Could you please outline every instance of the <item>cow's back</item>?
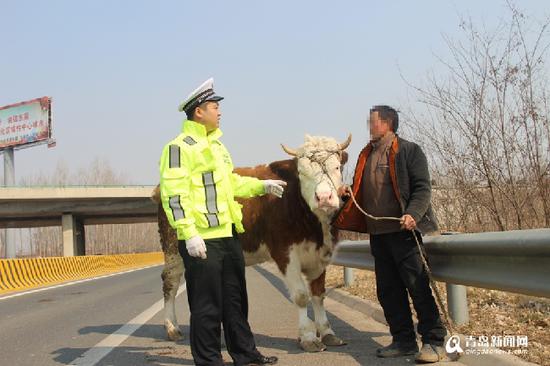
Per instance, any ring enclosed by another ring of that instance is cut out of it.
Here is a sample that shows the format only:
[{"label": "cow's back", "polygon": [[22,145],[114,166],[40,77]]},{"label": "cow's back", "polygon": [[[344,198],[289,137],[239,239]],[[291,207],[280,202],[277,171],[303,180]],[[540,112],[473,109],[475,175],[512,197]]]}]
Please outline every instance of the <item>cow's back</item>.
[{"label": "cow's back", "polygon": [[[288,260],[288,247],[292,244],[307,241],[321,243],[323,239],[320,223],[302,198],[296,164],[296,160],[284,160],[265,165],[253,167],[236,168],[235,172],[242,176],[251,176],[260,179],[278,179],[287,183],[282,199],[269,195],[246,199],[237,199],[242,205],[244,233],[239,235],[247,263],[252,264],[264,261],[271,257],[280,265],[284,265]],[[163,253],[168,254],[176,254],[178,250],[178,244],[176,232],[170,225],[160,201],[160,195],[157,188],[152,198],[159,204],[158,217],[159,231]]]}]

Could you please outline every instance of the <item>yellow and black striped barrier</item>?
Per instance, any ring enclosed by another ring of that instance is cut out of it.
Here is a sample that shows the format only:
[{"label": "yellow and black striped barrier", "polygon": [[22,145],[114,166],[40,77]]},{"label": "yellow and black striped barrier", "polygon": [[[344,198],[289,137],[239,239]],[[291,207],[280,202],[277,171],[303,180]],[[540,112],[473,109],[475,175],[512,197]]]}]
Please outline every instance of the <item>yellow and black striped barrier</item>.
[{"label": "yellow and black striped barrier", "polygon": [[147,253],[112,255],[78,256],[70,257],[54,257],[19,259],[0,259],[0,294],[14,291],[18,291],[70,281],[93,277],[156,264],[162,264],[164,260],[163,252],[152,252]]}]

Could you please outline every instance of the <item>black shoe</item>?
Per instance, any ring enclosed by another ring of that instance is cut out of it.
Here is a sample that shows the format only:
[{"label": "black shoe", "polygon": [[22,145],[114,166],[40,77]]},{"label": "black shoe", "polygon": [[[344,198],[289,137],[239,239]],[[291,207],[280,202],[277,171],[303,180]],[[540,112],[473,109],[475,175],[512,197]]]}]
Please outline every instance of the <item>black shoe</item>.
[{"label": "black shoe", "polygon": [[388,346],[377,349],[377,357],[384,358],[399,357],[409,355],[415,355],[418,351],[418,346],[415,341],[415,343],[403,343],[393,342]]},{"label": "black shoe", "polygon": [[268,365],[272,365],[277,364],[278,358],[274,356],[267,356],[260,355],[260,356],[251,362],[245,365],[246,366],[255,366]]}]

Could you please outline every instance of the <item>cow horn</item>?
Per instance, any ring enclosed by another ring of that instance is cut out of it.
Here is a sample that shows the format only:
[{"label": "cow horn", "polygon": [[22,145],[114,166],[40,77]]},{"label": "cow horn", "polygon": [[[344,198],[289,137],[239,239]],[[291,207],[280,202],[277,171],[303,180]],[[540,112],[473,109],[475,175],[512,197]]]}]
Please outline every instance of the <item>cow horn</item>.
[{"label": "cow horn", "polygon": [[281,145],[284,151],[288,154],[292,156],[297,156],[297,151],[289,148],[282,144]]},{"label": "cow horn", "polygon": [[350,145],[352,137],[352,136],[351,132],[346,140],[346,141],[338,145],[340,150],[344,150]]}]

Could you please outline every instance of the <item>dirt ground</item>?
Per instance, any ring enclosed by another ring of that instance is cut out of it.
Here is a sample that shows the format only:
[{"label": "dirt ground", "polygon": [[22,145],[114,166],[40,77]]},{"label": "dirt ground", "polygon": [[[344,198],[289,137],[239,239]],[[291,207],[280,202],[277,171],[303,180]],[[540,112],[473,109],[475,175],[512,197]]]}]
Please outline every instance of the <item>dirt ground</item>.
[{"label": "dirt ground", "polygon": [[[466,325],[455,327],[458,332],[467,336],[473,336],[477,338],[481,336],[487,336],[491,341],[491,336],[503,336],[507,335],[528,337],[528,345],[526,352],[517,355],[525,360],[546,366],[550,366],[550,299],[538,298],[490,290],[468,287],[468,296],[470,323]],[[327,271],[327,292],[332,288],[341,288],[356,296],[373,301],[377,303],[375,277],[373,272],[364,270],[354,270],[355,283],[350,288],[344,288],[343,268],[339,266],[328,266]],[[446,292],[444,283],[437,283],[444,302],[446,302]]]}]

